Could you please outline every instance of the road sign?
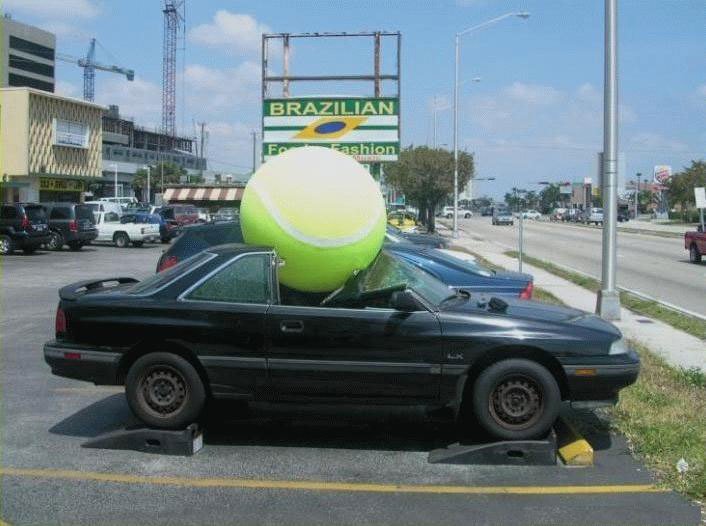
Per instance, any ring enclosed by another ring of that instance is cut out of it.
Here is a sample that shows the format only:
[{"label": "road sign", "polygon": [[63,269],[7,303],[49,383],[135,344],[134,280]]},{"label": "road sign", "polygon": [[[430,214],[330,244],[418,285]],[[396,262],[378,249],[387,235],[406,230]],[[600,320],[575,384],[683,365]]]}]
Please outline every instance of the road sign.
[{"label": "road sign", "polygon": [[667,165],[655,165],[654,168],[653,177],[654,183],[661,184],[667,184],[672,175],[672,171],[671,166]]},{"label": "road sign", "polygon": [[330,98],[297,98],[265,99],[263,103],[263,158],[266,160],[290,148],[308,145],[315,145],[329,147],[350,155],[361,162],[370,163],[396,161],[399,155],[399,99],[390,97],[378,98]]},{"label": "road sign", "polygon": [[706,209],[706,187],[695,187],[694,190],[696,205],[697,208]]}]

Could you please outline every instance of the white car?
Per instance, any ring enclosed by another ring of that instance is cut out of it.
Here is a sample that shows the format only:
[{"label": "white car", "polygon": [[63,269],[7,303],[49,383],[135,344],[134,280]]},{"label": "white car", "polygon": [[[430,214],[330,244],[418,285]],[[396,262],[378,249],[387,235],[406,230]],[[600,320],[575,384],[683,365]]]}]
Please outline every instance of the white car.
[{"label": "white car", "polygon": [[124,248],[131,244],[136,247],[140,247],[146,242],[158,242],[160,239],[159,224],[147,223],[121,223],[119,214],[113,212],[94,212],[96,219],[96,225],[98,229],[98,236],[95,241],[98,242],[112,242],[117,248]]},{"label": "white car", "polygon": [[[442,211],[442,216],[450,220],[453,216],[454,208],[453,206],[445,206]],[[459,208],[458,211],[458,217],[462,217],[465,219],[470,219],[473,215],[472,211]]]},{"label": "white car", "polygon": [[523,214],[523,218],[525,219],[536,220],[541,219],[542,215],[542,214],[537,211],[538,210],[529,209],[531,210],[524,211]]},{"label": "white car", "polygon": [[119,203],[108,201],[100,200],[98,201],[87,201],[83,204],[89,205],[94,213],[103,212],[116,212],[120,217],[124,213],[122,208]]}]

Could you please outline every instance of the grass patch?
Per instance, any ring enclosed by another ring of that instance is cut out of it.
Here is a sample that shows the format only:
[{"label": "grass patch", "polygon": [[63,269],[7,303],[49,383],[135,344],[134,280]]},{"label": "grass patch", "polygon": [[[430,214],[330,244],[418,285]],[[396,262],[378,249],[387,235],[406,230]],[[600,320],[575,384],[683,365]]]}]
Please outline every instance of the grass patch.
[{"label": "grass patch", "polygon": [[533,300],[555,305],[565,305],[563,301],[562,301],[553,294],[545,289],[534,287],[533,294],[532,298]]},{"label": "grass patch", "polygon": [[[631,342],[641,356],[641,372],[638,381],[632,386],[621,391],[620,402],[611,411],[614,427],[627,437],[634,451],[657,476],[660,481],[694,499],[701,500],[706,496],[706,400],[706,376],[699,371],[673,368],[639,344]],[[683,474],[677,473],[676,464],[683,457],[689,464],[689,470]]]},{"label": "grass patch", "polygon": [[[620,295],[621,305],[635,312],[661,321],[677,329],[701,339],[706,339],[706,321],[671,309],[655,301],[642,298],[621,290]],[[523,261],[529,264],[540,268],[594,292],[600,290],[600,282],[594,278],[570,271],[546,261],[535,258],[531,256],[523,255]],[[517,258],[519,254],[515,251],[508,251],[504,254],[510,257]]]}]

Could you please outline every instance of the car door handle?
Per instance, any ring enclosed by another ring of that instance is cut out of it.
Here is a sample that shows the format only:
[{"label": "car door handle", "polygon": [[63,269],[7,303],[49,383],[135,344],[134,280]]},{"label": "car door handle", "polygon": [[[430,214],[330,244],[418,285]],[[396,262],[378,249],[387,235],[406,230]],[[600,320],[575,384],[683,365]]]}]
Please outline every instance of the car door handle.
[{"label": "car door handle", "polygon": [[304,326],[303,322],[299,320],[285,320],[280,323],[280,328],[281,332],[290,333],[299,333],[303,332]]}]

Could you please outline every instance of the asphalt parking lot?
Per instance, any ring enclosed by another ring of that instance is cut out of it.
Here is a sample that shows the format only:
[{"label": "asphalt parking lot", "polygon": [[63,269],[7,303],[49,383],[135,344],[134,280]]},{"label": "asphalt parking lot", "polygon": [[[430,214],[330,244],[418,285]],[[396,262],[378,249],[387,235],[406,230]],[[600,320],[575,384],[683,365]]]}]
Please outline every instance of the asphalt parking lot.
[{"label": "asphalt parking lot", "polygon": [[42,357],[42,343],[52,338],[58,288],[75,280],[126,275],[141,278],[153,273],[162,246],[149,244],[140,249],[89,246],[80,252],[39,252],[34,256],[12,255],[2,261],[2,505],[0,519],[9,524],[290,524],[525,524],[680,525],[699,524],[699,510],[681,497],[658,486],[643,466],[631,457],[626,442],[590,416],[581,417],[596,453],[595,465],[589,468],[429,464],[428,452],[456,441],[454,427],[442,417],[426,418],[420,409],[285,407],[258,406],[244,412],[240,406],[224,406],[219,420],[206,429],[204,449],[192,457],[175,457],[133,452],[81,448],[82,443],[131,420],[121,389],[95,386],[52,376]]}]

